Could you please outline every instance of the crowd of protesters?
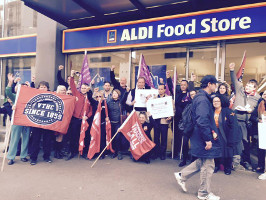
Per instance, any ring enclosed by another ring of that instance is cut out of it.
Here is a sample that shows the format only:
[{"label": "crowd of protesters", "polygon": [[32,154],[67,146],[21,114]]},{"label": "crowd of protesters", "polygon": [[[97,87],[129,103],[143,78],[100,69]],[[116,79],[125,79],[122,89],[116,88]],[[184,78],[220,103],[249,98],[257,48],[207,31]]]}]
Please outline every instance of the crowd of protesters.
[{"label": "crowd of protesters", "polygon": [[[190,159],[190,164],[181,171],[174,174],[179,184],[186,192],[185,182],[194,172],[201,171],[201,184],[198,194],[198,199],[220,199],[210,192],[210,180],[213,173],[223,170],[226,175],[230,175],[232,170],[252,170],[262,174],[258,178],[266,180],[265,165],[265,150],[258,148],[258,164],[251,163],[250,154],[251,141],[255,141],[257,123],[262,122],[262,116],[266,111],[266,91],[260,96],[257,92],[258,82],[253,79],[248,81],[245,86],[238,81],[234,69],[236,64],[232,63],[229,65],[232,87],[226,83],[219,83],[214,76],[208,75],[202,78],[200,90],[195,90],[194,83],[196,76],[192,75],[190,81],[183,80],[174,87],[169,70],[166,74],[167,82],[160,81],[157,98],[167,97],[166,91],[168,87],[173,100],[173,108],[174,116],[154,120],[145,107],[135,107],[136,89],[151,89],[145,83],[145,77],[137,78],[136,88],[132,89],[128,87],[126,78],[120,78],[120,83],[115,77],[114,71],[115,65],[110,68],[110,82],[105,81],[102,92],[95,86],[93,80],[90,85],[82,84],[78,91],[74,78],[77,74],[73,69],[66,82],[61,76],[61,72],[64,67],[60,65],[57,72],[58,86],[56,92],[60,94],[71,95],[76,97],[75,109],[66,135],[39,128],[12,125],[10,142],[7,156],[9,165],[13,165],[19,149],[21,162],[27,162],[29,154],[31,165],[36,165],[41,145],[43,150],[43,158],[45,162],[52,163],[51,153],[54,149],[54,158],[70,160],[78,155],[79,137],[82,120],[87,120],[89,127],[86,132],[82,156],[87,160],[88,148],[91,140],[90,131],[96,110],[100,107],[101,113],[101,140],[100,151],[106,146],[106,123],[111,122],[111,132],[113,136],[126,118],[133,109],[138,110],[139,120],[145,133],[156,144],[155,148],[138,159],[149,164],[151,159],[158,159],[165,160],[168,155],[166,155],[168,130],[172,128],[174,145],[172,154],[174,158],[183,158],[179,163],[179,168],[187,165]],[[128,151],[130,145],[122,133],[118,133],[112,144],[114,152],[106,151],[99,159],[103,159],[108,156],[122,160],[124,155],[131,155]],[[12,108],[16,98],[16,81],[12,74],[8,74],[8,84],[6,88],[7,101],[0,110],[0,112],[11,116]],[[49,91],[49,82],[41,81],[37,88],[44,91]],[[87,100],[89,104],[84,117],[84,105]],[[154,129],[154,138],[150,137],[152,129]],[[24,83],[30,87],[34,87],[34,81],[32,84]],[[97,153],[94,158],[98,157]]]}]

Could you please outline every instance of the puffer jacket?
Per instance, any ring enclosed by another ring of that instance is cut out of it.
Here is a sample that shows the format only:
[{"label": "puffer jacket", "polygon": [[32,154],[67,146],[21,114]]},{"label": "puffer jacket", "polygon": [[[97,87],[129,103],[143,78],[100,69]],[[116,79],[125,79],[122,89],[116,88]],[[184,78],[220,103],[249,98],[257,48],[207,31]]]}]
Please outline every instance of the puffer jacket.
[{"label": "puffer jacket", "polygon": [[107,102],[108,109],[108,113],[110,121],[113,122],[120,122],[121,110],[121,104],[119,98],[118,100],[114,100],[113,97],[111,100]]},{"label": "puffer jacket", "polygon": [[[194,98],[192,102],[192,112],[194,128],[191,138],[191,152],[193,156],[200,158],[207,158],[209,159],[214,158],[221,157],[221,146],[219,140],[222,136],[219,134],[215,124],[214,117],[214,111],[211,102],[211,98],[209,94],[205,91],[204,90],[200,90],[199,92]],[[209,150],[205,150],[206,142],[207,141],[211,141],[212,143],[212,148]],[[218,135],[218,139],[214,140],[213,138],[212,131],[215,131]]]}]

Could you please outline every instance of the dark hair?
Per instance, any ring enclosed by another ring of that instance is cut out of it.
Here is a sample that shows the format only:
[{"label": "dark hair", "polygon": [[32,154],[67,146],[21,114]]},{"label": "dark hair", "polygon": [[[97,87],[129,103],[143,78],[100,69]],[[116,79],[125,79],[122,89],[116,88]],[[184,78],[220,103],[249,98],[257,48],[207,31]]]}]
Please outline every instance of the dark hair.
[{"label": "dark hair", "polygon": [[201,89],[207,88],[208,84],[209,83],[205,84],[207,83],[202,83],[200,87],[203,88]]},{"label": "dark hair", "polygon": [[215,94],[212,99],[212,103],[215,97],[219,98],[221,102],[221,107],[224,108],[229,107],[229,100],[223,95],[219,94]]},{"label": "dark hair", "polygon": [[161,83],[160,82],[159,86],[164,86],[164,89],[166,89],[166,85]]},{"label": "dark hair", "polygon": [[186,82],[187,84],[190,83],[186,80],[184,79],[180,81],[182,82]]},{"label": "dark hair", "polygon": [[253,84],[254,84],[254,86],[256,89],[258,84],[257,80],[253,79],[252,79],[248,81],[248,83]]},{"label": "dark hair", "polygon": [[219,84],[217,92],[217,94],[220,94],[219,90],[221,86],[225,86],[226,90],[226,91],[225,95],[228,96],[229,95],[228,92],[229,89],[227,84],[226,83],[222,83],[220,84]]},{"label": "dark hair", "polygon": [[38,90],[42,84],[43,85],[46,86],[49,91],[49,83],[45,81],[41,81],[38,86]]},{"label": "dark hair", "polygon": [[82,85],[89,86],[87,83],[82,83]]},{"label": "dark hair", "polygon": [[111,87],[111,82],[107,81],[104,81],[104,86],[106,83],[110,84]]}]

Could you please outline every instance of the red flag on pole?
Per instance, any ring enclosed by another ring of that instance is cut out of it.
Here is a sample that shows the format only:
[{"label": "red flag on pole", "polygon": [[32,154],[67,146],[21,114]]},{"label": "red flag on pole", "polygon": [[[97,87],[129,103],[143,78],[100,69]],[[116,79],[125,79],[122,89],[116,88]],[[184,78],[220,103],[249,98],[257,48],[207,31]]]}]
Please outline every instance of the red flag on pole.
[{"label": "red flag on pole", "polygon": [[237,78],[239,82],[242,82],[243,77],[244,73],[245,66],[246,62],[246,52],[245,50],[243,56],[240,67],[236,75]]},{"label": "red flag on pole", "polygon": [[145,83],[152,88],[155,88],[153,82],[153,81],[149,67],[146,63],[144,57],[142,53],[140,56],[139,66],[138,73],[138,74],[137,78],[142,77],[146,78],[145,79]]},{"label": "red flag on pole", "polygon": [[[83,152],[83,148],[85,147],[84,144],[85,133],[87,130],[89,126],[88,122],[87,121],[87,120],[82,119],[81,129],[80,131],[79,146],[79,151],[81,156]],[[87,112],[88,102],[87,97],[86,95],[84,107],[84,112],[83,117],[86,116],[87,116],[86,110]]]},{"label": "red flag on pole", "polygon": [[35,127],[50,130],[64,134],[66,134],[68,129],[69,124],[74,111],[76,99],[72,96],[67,95],[63,95],[53,92],[40,90],[32,88],[25,86],[21,86],[18,96],[16,104],[15,114],[13,119],[15,125]]},{"label": "red flag on pole", "polygon": [[90,159],[92,159],[95,154],[100,152],[100,148],[101,132],[101,100],[98,104],[97,110],[94,116],[92,126],[90,131],[91,137],[90,145],[87,157]]},{"label": "red flag on pole", "polygon": [[[111,143],[110,143],[112,137],[111,134],[111,124],[109,119],[106,123],[106,142],[108,146],[107,149],[108,150],[109,150],[113,153],[115,152],[112,147],[112,143]],[[106,100],[104,101],[105,107],[105,111],[107,119],[108,117],[108,110]],[[111,144],[109,145],[108,145],[109,143]]]},{"label": "red flag on pole", "polygon": [[133,110],[126,120],[119,129],[130,143],[130,148],[132,155],[133,156],[135,160],[137,160],[143,155],[151,150],[155,145],[147,136],[144,131],[138,119],[138,117],[135,110]]}]

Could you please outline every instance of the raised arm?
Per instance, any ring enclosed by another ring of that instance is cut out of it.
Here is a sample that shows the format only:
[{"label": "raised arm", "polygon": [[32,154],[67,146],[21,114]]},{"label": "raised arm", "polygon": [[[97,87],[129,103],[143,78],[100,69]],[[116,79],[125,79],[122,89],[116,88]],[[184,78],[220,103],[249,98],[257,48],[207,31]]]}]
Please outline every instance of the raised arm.
[{"label": "raised arm", "polygon": [[113,64],[111,67],[110,74],[110,78],[112,85],[113,83],[114,88],[119,88],[120,87],[120,83],[115,79],[115,76],[114,71],[115,67]]},{"label": "raised arm", "polygon": [[16,96],[13,92],[12,94],[12,85],[14,81],[14,77],[13,74],[9,73],[8,76],[8,84],[6,88],[6,92],[5,90],[7,96],[10,98],[13,104],[15,103]]},{"label": "raised arm", "polygon": [[69,85],[62,77],[61,72],[64,68],[63,64],[62,66],[61,64],[58,68],[57,76],[57,80],[59,85],[64,85],[68,90]]},{"label": "raised arm", "polygon": [[230,72],[231,81],[233,84],[235,89],[235,93],[236,93],[241,89],[241,85],[237,79],[236,75],[234,69],[235,71],[235,63],[231,63],[229,64]]}]

